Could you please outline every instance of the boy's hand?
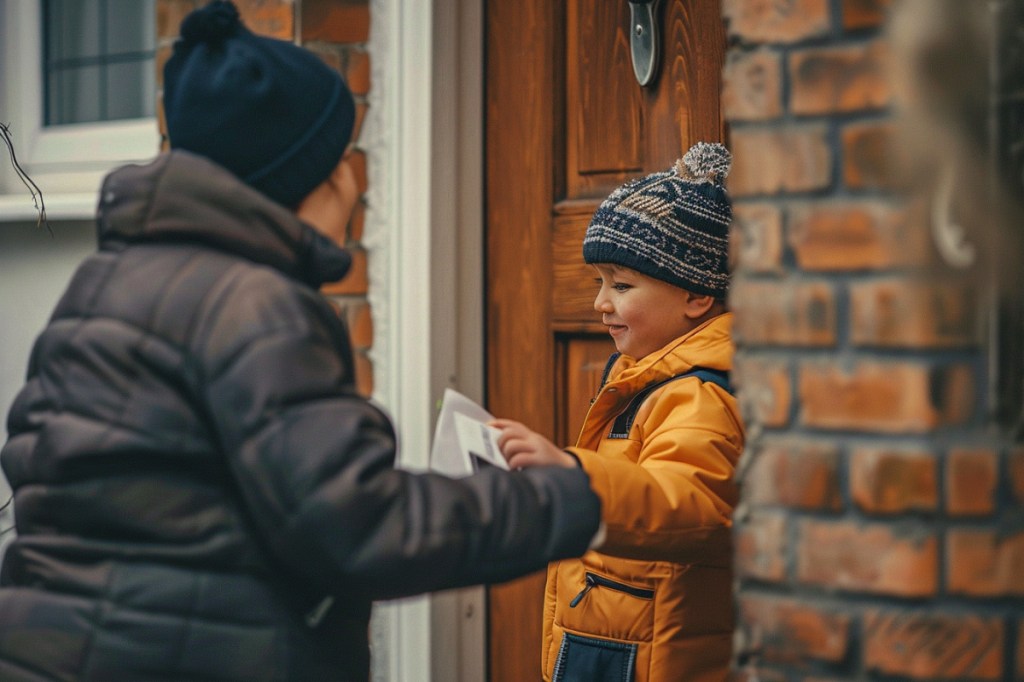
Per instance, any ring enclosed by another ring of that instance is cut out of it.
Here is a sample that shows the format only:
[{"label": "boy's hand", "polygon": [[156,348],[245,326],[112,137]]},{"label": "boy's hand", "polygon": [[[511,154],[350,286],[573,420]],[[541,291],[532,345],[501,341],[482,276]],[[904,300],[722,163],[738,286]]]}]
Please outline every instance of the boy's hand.
[{"label": "boy's hand", "polygon": [[505,419],[495,419],[488,424],[502,431],[498,439],[498,444],[511,469],[516,469],[539,466],[560,466],[568,468],[578,467],[579,463],[575,458],[544,437],[519,422]]}]

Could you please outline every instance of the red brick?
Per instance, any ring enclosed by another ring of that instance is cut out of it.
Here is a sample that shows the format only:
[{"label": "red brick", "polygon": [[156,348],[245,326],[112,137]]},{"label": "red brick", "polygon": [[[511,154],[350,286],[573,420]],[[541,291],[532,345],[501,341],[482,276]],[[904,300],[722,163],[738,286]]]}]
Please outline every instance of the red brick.
[{"label": "red brick", "polygon": [[302,19],[301,24],[303,41],[321,41],[337,43],[364,43],[369,39],[370,27],[370,13],[369,0],[304,0],[301,4]]},{"label": "red brick", "polygon": [[993,529],[953,529],[948,532],[946,565],[948,586],[949,593],[976,597],[1024,597],[1024,532],[1006,534]]},{"label": "red brick", "polygon": [[892,0],[843,0],[842,13],[843,27],[848,30],[877,27],[883,24],[887,15]]},{"label": "red brick", "polygon": [[851,285],[851,340],[857,346],[868,346],[912,348],[944,348],[965,347],[979,344],[981,331],[977,315],[981,312],[975,292],[965,284],[956,282],[922,281],[918,278],[887,278],[862,282]]},{"label": "red brick", "polygon": [[863,447],[853,451],[850,461],[851,495],[861,509],[871,513],[898,513],[910,511],[935,511],[938,506],[937,466],[935,457],[927,452]]},{"label": "red brick", "polygon": [[947,511],[951,516],[978,515],[985,515],[994,513],[996,488],[999,476],[997,455],[994,451],[982,449],[977,450],[960,449],[949,452],[946,471]]},{"label": "red brick", "polygon": [[786,576],[786,548],[788,544],[786,531],[788,517],[784,514],[752,514],[749,518],[736,525],[734,531],[736,552],[735,567],[738,577],[775,582],[782,582]]},{"label": "red brick", "polygon": [[289,41],[294,39],[295,33],[295,5],[294,0],[234,0],[243,21],[250,30],[255,33]]},{"label": "red brick", "polygon": [[833,346],[836,342],[836,314],[835,295],[831,285],[825,282],[799,283],[792,281],[757,281],[744,278],[736,280],[730,292],[730,306],[737,316],[734,331],[737,340],[760,345],[805,346]]},{"label": "red brick", "polygon": [[791,97],[789,107],[792,113],[799,115],[819,115],[881,109],[891,103],[892,97],[891,86],[887,74],[888,48],[884,42],[875,42],[865,45],[805,49],[791,54],[790,62]]},{"label": "red brick", "polygon": [[790,0],[786,2],[777,2],[769,0],[723,0],[722,13],[726,20],[729,35],[750,42],[767,42],[788,43],[825,35],[830,28],[829,0]]},{"label": "red brick", "polygon": [[748,451],[745,455],[751,459],[744,471],[742,481],[744,502],[755,506],[766,505],[782,505],[793,508],[838,511],[843,505],[839,480],[839,451],[834,445],[793,439],[781,440],[768,440]]},{"label": "red brick", "polygon": [[789,240],[798,264],[802,269],[816,271],[838,271],[875,270],[929,263],[930,246],[929,235],[924,225],[911,218],[911,212],[880,202],[840,202],[818,202],[795,205],[789,211],[790,232]]},{"label": "red brick", "polygon": [[832,179],[832,152],[827,139],[827,128],[816,123],[779,128],[761,129],[748,128],[732,130],[730,138],[734,161],[732,170],[727,181],[729,191],[734,198],[757,195],[821,190],[830,186]]},{"label": "red brick", "polygon": [[1010,488],[1015,500],[1019,504],[1024,504],[1024,447],[1014,449],[1010,454],[1008,462],[1009,478]]},{"label": "red brick", "polygon": [[892,189],[896,187],[899,174],[895,167],[894,156],[897,148],[895,126],[890,122],[880,123],[858,124],[846,126],[842,132],[843,164],[843,180],[846,187],[856,190],[875,189]]},{"label": "red brick", "polygon": [[354,248],[349,249],[352,256],[352,265],[348,274],[338,282],[325,284],[321,289],[326,295],[365,295],[368,289],[367,255],[364,249]]},{"label": "red brick", "polygon": [[368,51],[353,48],[346,50],[344,77],[349,88],[356,96],[365,96],[370,92],[371,70],[371,61]]},{"label": "red brick", "polygon": [[346,306],[346,319],[353,347],[360,350],[365,350],[371,348],[373,344],[374,332],[371,307],[367,302],[360,300]]},{"label": "red brick", "polygon": [[[368,106],[364,103],[357,103],[355,107],[355,118],[351,135],[352,137],[352,142],[358,145],[362,130],[363,123],[367,114]],[[365,167],[365,159],[363,159],[362,163]],[[362,190],[365,191],[365,186]],[[365,169],[363,171],[365,175]]]},{"label": "red brick", "polygon": [[761,361],[753,359],[748,355],[736,359],[732,377],[741,394],[745,420],[770,428],[778,428],[789,424],[792,401],[792,390],[789,368],[783,363],[765,360]]},{"label": "red brick", "polygon": [[763,120],[777,118],[783,113],[782,94],[781,58],[778,52],[761,49],[753,52],[743,52],[733,51],[727,54],[727,59],[723,74],[723,85],[721,104],[725,117],[729,120]]},{"label": "red brick", "polygon": [[841,590],[906,597],[926,597],[935,595],[938,587],[938,543],[933,531],[927,528],[902,529],[884,524],[859,525],[849,522],[804,521],[800,525],[797,546],[797,579],[802,582]]},{"label": "red brick", "polygon": [[869,672],[908,677],[921,680],[952,679],[968,679],[995,680],[1001,678],[1003,670],[1002,655],[1004,636],[1004,626],[998,619],[960,613],[947,615],[931,612],[873,611],[866,614],[863,622],[864,664]]},{"label": "red brick", "polygon": [[361,242],[365,227],[366,207],[364,201],[359,201],[354,208],[348,227],[348,240],[351,242]]},{"label": "red brick", "polygon": [[732,269],[742,268],[746,273],[776,273],[782,271],[782,212],[777,206],[764,203],[748,203],[734,205],[730,252],[732,263]]},{"label": "red brick", "polygon": [[181,23],[188,14],[195,9],[206,4],[200,0],[159,0],[156,4],[156,27],[158,39],[174,39],[179,36]]},{"label": "red brick", "polygon": [[360,196],[365,193],[368,187],[367,164],[366,154],[358,149],[348,155],[348,161],[355,177]]},{"label": "red brick", "polygon": [[740,657],[752,655],[770,661],[798,663],[810,659],[835,663],[844,660],[850,647],[851,616],[817,608],[805,602],[741,593],[738,598],[738,608],[740,623],[740,643],[737,653]]},{"label": "red brick", "polygon": [[890,433],[925,433],[938,426],[964,423],[974,409],[974,386],[971,368],[964,365],[936,367],[913,363],[861,361],[847,372],[831,363],[806,362],[799,369],[799,395],[802,408],[801,423],[811,427],[829,429],[849,429]]}]

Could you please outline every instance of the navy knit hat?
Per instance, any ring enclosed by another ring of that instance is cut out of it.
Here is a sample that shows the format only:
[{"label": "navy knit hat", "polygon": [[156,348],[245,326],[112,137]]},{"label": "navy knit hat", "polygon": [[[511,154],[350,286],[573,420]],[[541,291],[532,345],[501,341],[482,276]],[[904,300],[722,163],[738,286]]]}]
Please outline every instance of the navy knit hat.
[{"label": "navy knit hat", "polygon": [[242,24],[233,2],[216,0],[186,16],[172,54],[164,68],[164,108],[171,149],[186,150],[209,158],[279,203],[293,208],[332,173],[343,155],[351,137],[355,116],[354,98],[339,74],[309,51],[291,43],[254,34]]},{"label": "navy knit hat", "polygon": [[724,298],[729,284],[728,261],[728,232],[732,217],[731,204],[723,184],[731,165],[731,155],[722,144],[698,142],[672,168],[629,182],[615,190],[597,209],[586,232],[583,244],[583,254],[585,262],[612,264],[627,267],[695,293]]}]

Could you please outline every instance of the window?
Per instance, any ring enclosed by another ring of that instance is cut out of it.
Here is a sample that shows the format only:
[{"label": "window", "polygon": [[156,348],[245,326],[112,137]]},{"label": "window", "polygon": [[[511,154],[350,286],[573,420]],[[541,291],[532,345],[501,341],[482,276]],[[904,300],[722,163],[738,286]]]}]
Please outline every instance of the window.
[{"label": "window", "polygon": [[[0,121],[9,125],[21,165],[43,191],[49,218],[89,218],[94,214],[96,193],[104,175],[119,164],[149,160],[159,151],[159,131],[155,116],[157,95],[155,57],[156,0],[0,0]],[[34,219],[34,206],[7,162],[0,163],[0,221]]]},{"label": "window", "polygon": [[45,125],[54,125],[153,117],[155,113],[155,26],[152,3],[133,0],[45,0],[44,5],[44,48],[43,81],[45,85]]}]

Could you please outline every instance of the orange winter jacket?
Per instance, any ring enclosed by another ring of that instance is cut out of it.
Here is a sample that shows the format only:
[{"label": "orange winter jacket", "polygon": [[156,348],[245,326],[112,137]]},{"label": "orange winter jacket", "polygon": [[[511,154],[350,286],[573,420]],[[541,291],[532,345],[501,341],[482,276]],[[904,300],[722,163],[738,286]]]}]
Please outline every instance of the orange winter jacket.
[{"label": "orange winter jacket", "polygon": [[549,565],[544,609],[543,674],[545,680],[620,680],[640,682],[699,682],[724,680],[728,674],[733,626],[730,517],[739,496],[734,471],[745,441],[736,399],[722,385],[693,375],[668,381],[644,398],[626,437],[609,437],[616,419],[635,395],[651,385],[698,368],[728,372],[732,363],[731,314],[726,312],[639,361],[623,355],[616,360],[589,410],[576,447],[570,448],[591,478],[591,486],[601,499],[607,535],[599,551]]}]

